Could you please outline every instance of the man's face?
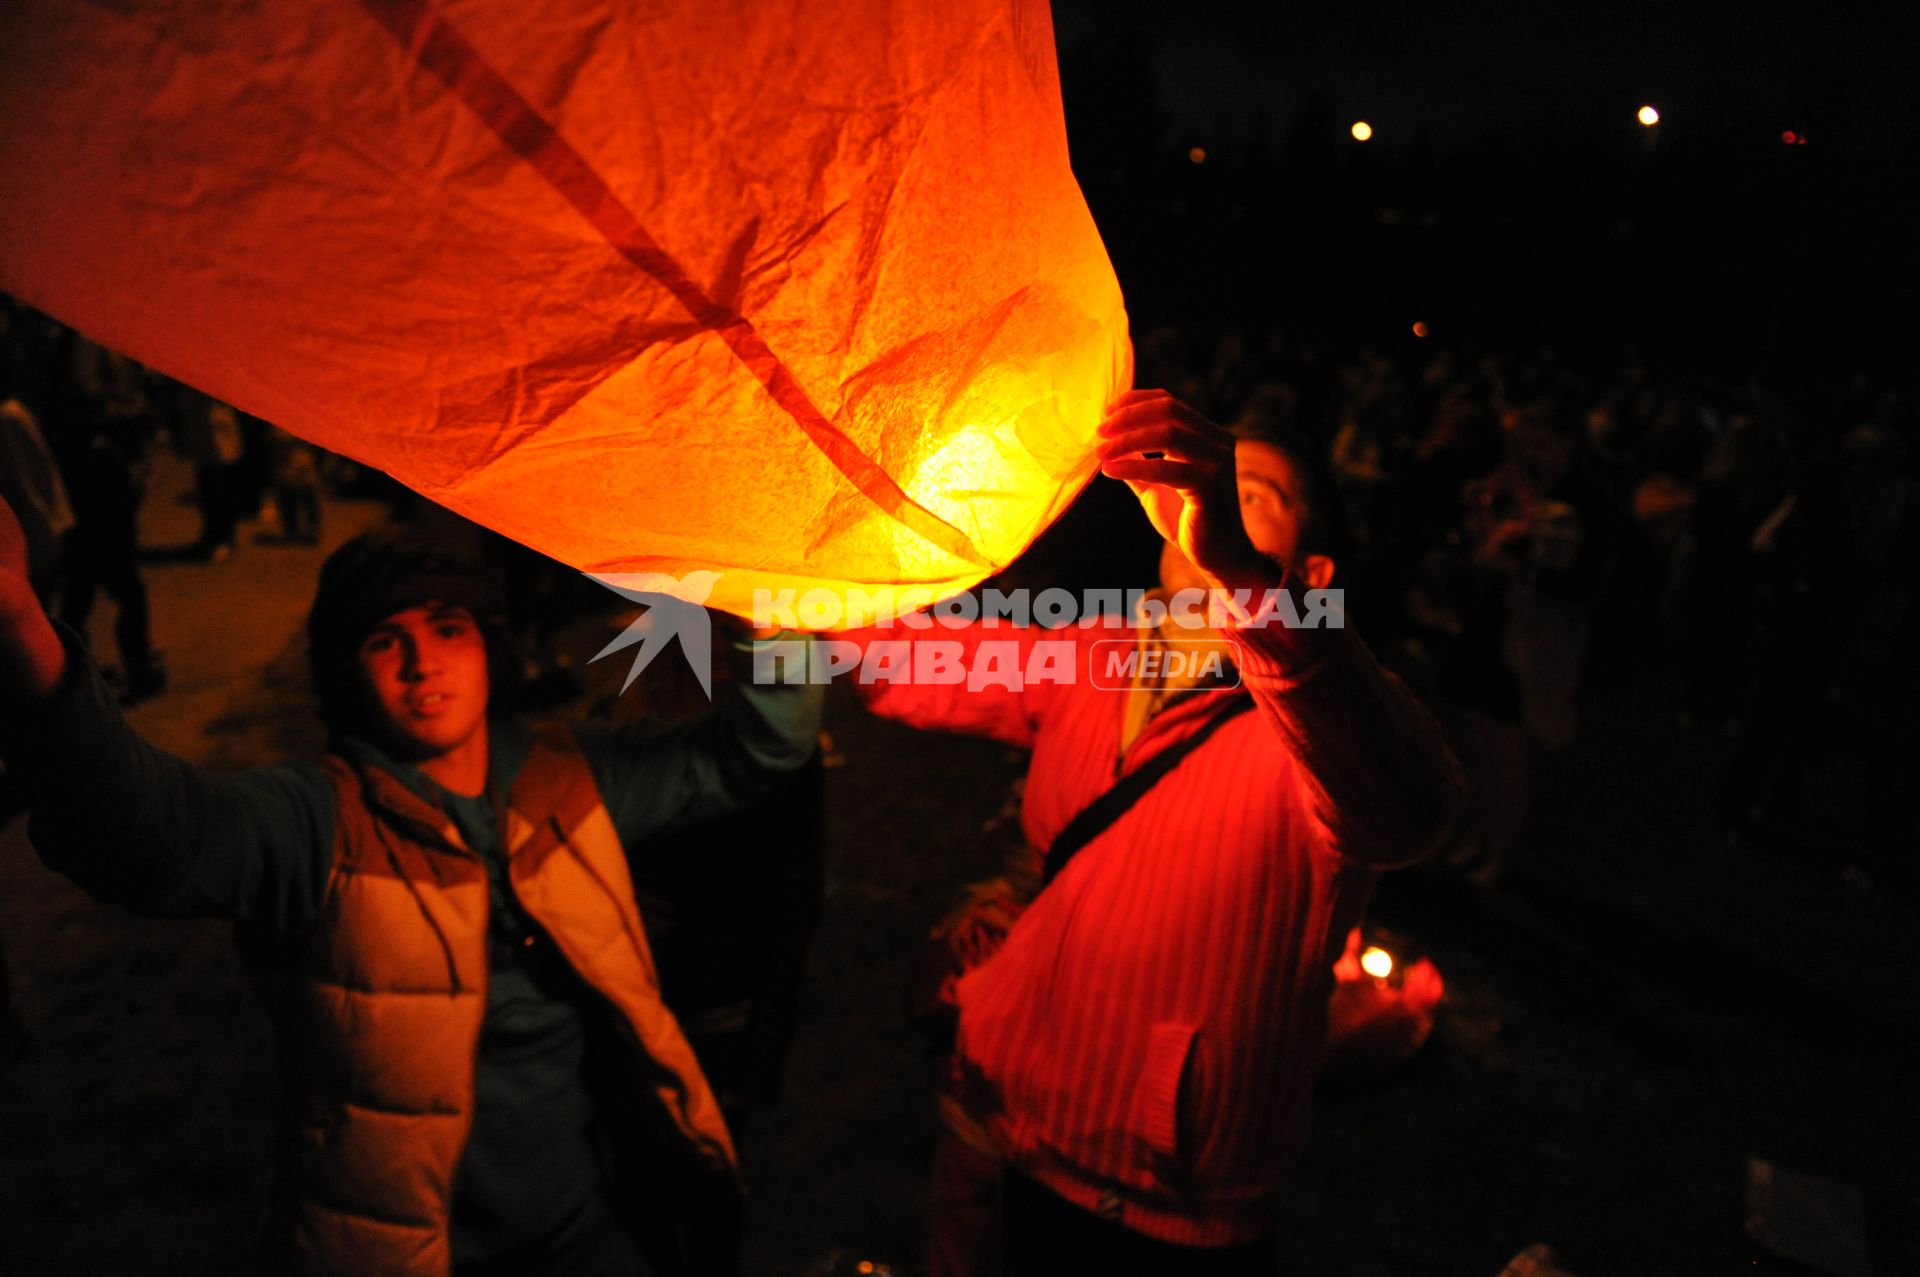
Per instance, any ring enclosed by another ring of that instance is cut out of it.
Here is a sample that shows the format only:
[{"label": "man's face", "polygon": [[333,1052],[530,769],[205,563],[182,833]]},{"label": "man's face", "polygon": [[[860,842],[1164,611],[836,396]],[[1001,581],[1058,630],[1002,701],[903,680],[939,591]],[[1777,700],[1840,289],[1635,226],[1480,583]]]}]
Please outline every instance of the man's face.
[{"label": "man's face", "polygon": [[1299,552],[1300,529],[1305,510],[1299,476],[1284,452],[1270,444],[1241,440],[1234,451],[1242,521],[1254,546],[1263,554],[1298,572],[1303,570]]},{"label": "man's face", "polygon": [[390,742],[409,762],[442,756],[470,740],[485,720],[490,688],[485,638],[474,619],[466,609],[430,603],[390,615],[371,630],[358,648],[357,659]]},{"label": "man's face", "polygon": [[[1332,575],[1332,560],[1320,555],[1302,555],[1300,547],[1301,525],[1307,513],[1298,471],[1284,451],[1270,444],[1242,439],[1235,448],[1236,475],[1242,521],[1254,547],[1305,580],[1312,588],[1324,588]],[[1164,587],[1176,589],[1202,585],[1202,577],[1170,541],[1162,549],[1161,579]]]}]

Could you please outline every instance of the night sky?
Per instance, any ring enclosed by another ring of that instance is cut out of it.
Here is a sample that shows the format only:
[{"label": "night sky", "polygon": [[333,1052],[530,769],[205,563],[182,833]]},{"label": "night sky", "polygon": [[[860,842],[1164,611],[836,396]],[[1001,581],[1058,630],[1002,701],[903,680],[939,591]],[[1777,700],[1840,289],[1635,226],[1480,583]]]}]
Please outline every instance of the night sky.
[{"label": "night sky", "polygon": [[1552,127],[1606,126],[1631,137],[1637,106],[1651,101],[1663,112],[1662,133],[1675,137],[1770,140],[1793,128],[1856,159],[1891,161],[1912,129],[1916,98],[1902,58],[1912,50],[1889,15],[1896,6],[1668,0],[1646,3],[1597,3],[1590,0],[1482,0],[1478,3],[1413,3],[1400,0],[1274,4],[1211,2],[1178,5],[1064,0],[1053,7],[1069,75],[1081,48],[1132,34],[1143,37],[1159,104],[1170,120],[1199,131],[1257,116],[1284,130],[1316,95],[1331,103],[1337,116],[1373,122],[1378,143],[1429,135],[1442,152],[1501,135],[1526,137]]},{"label": "night sky", "polygon": [[[1784,366],[1827,379],[1867,367],[1893,375],[1907,364],[1904,313],[1919,277],[1912,227],[1920,209],[1908,145],[1920,115],[1902,56],[1915,45],[1880,6],[1667,3],[1291,4],[1207,3],[1181,6],[1073,1],[1054,5],[1072,160],[1137,319],[1203,328],[1272,324],[1376,343],[1422,319],[1444,337],[1504,344],[1542,339],[1599,350],[1628,344],[1686,365],[1731,373]],[[1643,104],[1661,112],[1656,130],[1635,120]],[[1374,129],[1364,146],[1348,135],[1356,119]]]}]

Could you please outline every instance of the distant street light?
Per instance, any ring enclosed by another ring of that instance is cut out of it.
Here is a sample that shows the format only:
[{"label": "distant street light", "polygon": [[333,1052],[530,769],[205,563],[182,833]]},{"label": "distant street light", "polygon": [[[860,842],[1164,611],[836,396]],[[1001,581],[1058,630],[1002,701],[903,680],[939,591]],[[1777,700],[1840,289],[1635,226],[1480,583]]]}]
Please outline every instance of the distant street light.
[{"label": "distant street light", "polygon": [[1373,135],[1373,127],[1365,120],[1355,122],[1351,127],[1350,131],[1353,138],[1361,142],[1367,142]]},{"label": "distant street light", "polygon": [[1640,124],[1647,127],[1653,127],[1659,123],[1661,118],[1659,111],[1653,105],[1642,105],[1637,112],[1637,118]]}]

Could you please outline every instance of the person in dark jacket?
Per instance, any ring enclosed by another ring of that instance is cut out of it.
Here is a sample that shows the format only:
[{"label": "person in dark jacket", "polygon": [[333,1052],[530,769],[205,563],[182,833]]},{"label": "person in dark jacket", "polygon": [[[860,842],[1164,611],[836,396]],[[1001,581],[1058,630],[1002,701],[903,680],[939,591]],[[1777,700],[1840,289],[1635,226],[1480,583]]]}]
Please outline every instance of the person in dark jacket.
[{"label": "person in dark jacket", "polygon": [[[715,1096],[660,992],[627,861],[653,834],[751,802],[814,753],[819,688],[738,684],[727,704],[672,733],[529,725],[501,712],[495,695],[509,666],[494,584],[480,565],[406,532],[374,532],[342,546],[326,563],[308,623],[314,673],[332,743],[322,761],[214,774],[149,745],[124,722],[72,632],[50,621],[28,585],[24,539],[10,509],[0,505],[0,756],[21,774],[40,855],[95,895],[152,914],[234,916],[254,947],[286,964],[288,993],[278,1018],[286,1077],[280,1166],[263,1256],[268,1270],[307,1273],[723,1273],[730,1262],[724,1223],[737,1196],[733,1144]],[[675,1234],[637,1241],[627,1223],[650,1212],[625,1197],[615,1162],[680,1198]],[[610,1127],[637,1132],[623,1149],[605,1146]]]}]

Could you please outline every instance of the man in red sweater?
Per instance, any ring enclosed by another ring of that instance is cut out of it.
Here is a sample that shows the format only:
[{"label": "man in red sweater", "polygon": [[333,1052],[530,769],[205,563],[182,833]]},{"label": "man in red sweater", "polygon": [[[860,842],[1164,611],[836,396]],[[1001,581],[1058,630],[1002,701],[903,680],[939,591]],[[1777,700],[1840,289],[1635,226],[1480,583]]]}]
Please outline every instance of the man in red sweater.
[{"label": "man in red sweater", "polygon": [[1101,794],[1250,695],[1256,711],[1230,718],[1089,841],[1026,909],[996,955],[962,979],[951,1125],[987,1142],[1008,1167],[1001,1231],[1010,1275],[1273,1273],[1275,1199],[1303,1133],[1325,1037],[1332,964],[1379,870],[1414,861],[1443,836],[1459,805],[1463,782],[1430,717],[1348,628],[1287,628],[1269,591],[1326,588],[1334,569],[1318,542],[1306,460],[1281,440],[1235,437],[1160,391],[1127,394],[1101,429],[1102,471],[1129,483],[1164,540],[1162,589],[1205,587],[1269,605],[1204,630],[1145,632],[1141,652],[1191,646],[1228,655],[1240,677],[1195,683],[1138,674],[1126,688],[1095,686],[1119,630],[973,627],[939,632],[969,649],[1016,638],[1023,661],[1039,641],[1071,641],[1079,662],[1073,676],[1000,688],[892,681],[863,689],[875,711],[915,725],[984,734],[1033,750],[1022,818],[1030,847],[1045,850]]}]

